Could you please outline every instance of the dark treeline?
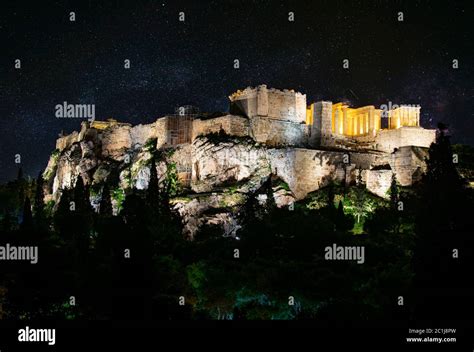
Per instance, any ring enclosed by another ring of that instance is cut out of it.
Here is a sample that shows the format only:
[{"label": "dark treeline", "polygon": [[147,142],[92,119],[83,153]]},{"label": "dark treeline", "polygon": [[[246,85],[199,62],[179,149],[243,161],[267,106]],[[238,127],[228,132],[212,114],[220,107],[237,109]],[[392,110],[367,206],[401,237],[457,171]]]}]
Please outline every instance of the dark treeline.
[{"label": "dark treeline", "polygon": [[[154,158],[151,162],[150,185],[146,191],[135,190],[127,195],[118,214],[113,216],[112,186],[104,183],[98,212],[93,210],[89,201],[89,188],[79,176],[73,189],[65,190],[55,211],[43,203],[43,181],[41,176],[28,183],[20,172],[17,180],[3,187],[0,245],[39,246],[39,263],[4,261],[0,262],[0,314],[3,319],[247,319],[392,320],[421,319],[471,319],[472,312],[473,285],[468,274],[473,265],[473,217],[469,214],[473,205],[473,193],[456,171],[448,135],[440,125],[437,141],[430,148],[426,174],[418,185],[405,190],[392,181],[389,200],[375,200],[374,207],[369,207],[371,197],[360,182],[351,186],[332,184],[290,208],[278,208],[273,197],[274,178],[270,177],[257,193],[248,195],[246,203],[237,211],[241,227],[234,237],[223,237],[221,228],[209,225],[203,226],[192,242],[182,237],[182,223],[170,204],[175,180],[169,178],[159,185]],[[341,246],[364,246],[365,262],[326,260],[325,248],[334,244]]]}]

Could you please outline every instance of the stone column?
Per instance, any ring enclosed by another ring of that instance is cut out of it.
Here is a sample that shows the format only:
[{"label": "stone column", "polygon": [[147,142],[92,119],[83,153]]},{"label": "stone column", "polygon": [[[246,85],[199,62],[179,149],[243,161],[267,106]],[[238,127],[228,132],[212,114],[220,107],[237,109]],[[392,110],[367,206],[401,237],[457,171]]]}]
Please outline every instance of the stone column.
[{"label": "stone column", "polygon": [[369,132],[369,124],[370,110],[368,110],[365,115],[365,134],[368,134]]},{"label": "stone column", "polygon": [[369,111],[369,129],[370,133],[372,133],[373,135],[374,127],[374,109],[371,108]]},{"label": "stone column", "polygon": [[361,135],[365,134],[366,117],[366,115],[364,112],[361,116]]},{"label": "stone column", "polygon": [[347,133],[348,122],[347,109],[345,108],[343,108],[343,134],[346,135]]}]

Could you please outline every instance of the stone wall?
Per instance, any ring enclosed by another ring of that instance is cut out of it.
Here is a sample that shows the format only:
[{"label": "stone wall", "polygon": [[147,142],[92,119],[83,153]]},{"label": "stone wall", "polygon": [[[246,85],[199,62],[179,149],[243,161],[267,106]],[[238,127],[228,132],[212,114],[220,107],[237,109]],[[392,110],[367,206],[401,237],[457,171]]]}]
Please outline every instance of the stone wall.
[{"label": "stone wall", "polygon": [[322,101],[314,103],[314,110],[313,125],[314,135],[313,144],[326,146],[327,145],[332,145],[330,140],[332,136],[332,102],[325,101]]},{"label": "stone wall", "polygon": [[[273,149],[267,150],[272,172],[287,182],[297,199],[302,199],[309,193],[327,185],[332,180],[340,182],[344,181],[348,184],[355,183],[360,169],[361,170],[363,182],[368,182],[368,171],[375,166],[388,165],[390,160],[388,154],[378,153],[346,152],[342,151],[326,151],[297,148],[288,148],[284,149]],[[374,184],[370,190],[379,195],[383,190],[376,189]],[[348,164],[344,163],[345,156],[349,156]]]},{"label": "stone wall", "polygon": [[308,141],[310,126],[301,123],[297,123],[259,116],[257,117],[253,117],[250,121],[250,134],[258,143],[264,143],[269,146],[303,146],[308,144]]},{"label": "stone wall", "polygon": [[109,157],[113,159],[118,160],[122,158],[124,150],[130,149],[132,145],[132,141],[130,133],[131,128],[128,126],[111,127],[103,131],[99,136],[101,141],[102,149],[102,155],[105,157]]},{"label": "stone wall", "polygon": [[277,175],[287,183],[297,199],[302,199],[310,192],[314,191],[326,185],[332,180],[343,181],[345,175],[342,152],[333,152],[294,148],[289,148],[285,149],[274,149],[268,150],[268,155],[273,173]]},{"label": "stone wall", "polygon": [[[248,87],[242,91],[238,91],[232,94],[229,98],[231,102],[230,109],[230,113],[233,114],[243,115],[247,117],[254,116],[258,114],[258,110],[257,93],[258,88]],[[266,102],[262,99],[260,99],[260,113],[264,113],[264,111],[268,109],[268,99]]]},{"label": "stone wall", "polygon": [[132,148],[137,149],[144,145],[149,139],[154,138],[158,138],[158,135],[156,127],[156,122],[151,124],[144,124],[146,125],[141,124],[134,126],[130,129],[130,133],[131,143]]},{"label": "stone wall", "polygon": [[304,123],[306,119],[306,95],[290,90],[281,90],[269,88],[265,85],[261,85],[255,88],[248,87],[242,91],[238,91],[230,96],[231,106],[231,113],[244,115],[250,118],[258,115],[282,120],[286,120],[300,123]]},{"label": "stone wall", "polygon": [[375,141],[377,150],[391,153],[395,148],[399,148],[405,146],[429,147],[435,140],[436,134],[435,130],[420,128],[422,127],[402,127],[397,129],[386,129],[378,131]]},{"label": "stone wall", "polygon": [[400,147],[400,148],[390,156],[390,165],[397,178],[398,183],[403,186],[408,186],[420,181],[422,174],[426,172],[426,163],[425,161],[428,157],[428,149],[426,148],[409,146]]},{"label": "stone wall", "polygon": [[384,153],[370,152],[345,152],[349,154],[350,164],[354,164],[356,168],[367,169],[376,166],[388,165],[390,161],[390,156]]},{"label": "stone wall", "polygon": [[193,120],[192,137],[193,141],[196,137],[212,133],[218,133],[222,128],[227,134],[237,136],[249,136],[249,119],[240,116],[230,115],[226,115],[219,117],[205,120],[197,119]]},{"label": "stone wall", "polygon": [[142,124],[131,127],[132,126],[122,125],[112,126],[104,130],[99,131],[98,138],[100,139],[102,147],[102,154],[106,157],[110,157],[117,160],[121,158],[124,149],[138,149],[143,147],[150,139],[157,138],[157,148],[159,148],[166,144],[167,130],[166,117],[159,119],[153,123],[149,124]]},{"label": "stone wall", "polygon": [[282,91],[274,89],[268,89],[268,112],[266,116],[277,119],[286,120],[298,123],[304,123],[306,119],[306,96],[296,92],[286,90]]},{"label": "stone wall", "polygon": [[154,124],[155,126],[155,131],[157,139],[157,149],[161,148],[162,147],[166,144],[168,139],[167,122],[167,117],[164,117],[157,119]]}]

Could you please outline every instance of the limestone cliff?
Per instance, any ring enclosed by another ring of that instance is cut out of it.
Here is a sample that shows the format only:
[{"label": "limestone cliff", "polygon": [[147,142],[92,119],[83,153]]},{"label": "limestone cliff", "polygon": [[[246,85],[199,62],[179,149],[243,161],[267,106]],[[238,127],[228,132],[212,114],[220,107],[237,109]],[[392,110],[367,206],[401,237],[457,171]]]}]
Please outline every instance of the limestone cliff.
[{"label": "limestone cliff", "polygon": [[[99,133],[93,129],[85,129],[82,134],[73,134],[75,140],[69,137],[68,143],[53,152],[44,173],[44,177],[47,185],[46,200],[58,203],[63,189],[73,188],[77,179],[80,175],[91,192],[90,202],[95,208],[100,203],[102,188],[106,181],[111,185],[114,194],[123,195],[112,200],[116,212],[120,210],[119,198],[134,189],[142,190],[148,188],[152,154],[158,155],[156,165],[159,182],[163,181],[172,164],[183,189],[180,195],[171,200],[175,209],[182,217],[186,234],[192,237],[200,226],[207,223],[223,226],[226,235],[233,235],[238,226],[235,215],[250,193],[256,191],[271,174],[271,165],[267,149],[259,145],[249,138],[213,135],[196,138],[193,143],[167,148],[157,148],[153,126],[140,126],[140,134],[132,135],[130,126],[114,127]],[[291,191],[275,186],[275,199],[278,206],[283,206],[293,202],[295,198]],[[78,140],[78,136],[82,136],[83,140]]]}]

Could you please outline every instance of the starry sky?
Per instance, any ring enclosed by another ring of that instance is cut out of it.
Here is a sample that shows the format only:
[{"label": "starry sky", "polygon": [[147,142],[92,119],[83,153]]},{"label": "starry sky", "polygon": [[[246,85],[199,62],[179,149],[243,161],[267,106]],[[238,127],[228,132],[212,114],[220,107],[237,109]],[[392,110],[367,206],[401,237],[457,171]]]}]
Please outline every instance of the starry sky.
[{"label": "starry sky", "polygon": [[[269,1],[150,1],[85,1],[28,2],[19,1],[0,5],[0,157],[0,183],[16,177],[15,155],[20,154],[24,173],[35,177],[46,165],[60,131],[67,133],[80,128],[81,119],[59,119],[55,117],[55,106],[65,101],[72,104],[95,104],[97,119],[113,118],[132,123],[149,123],[184,104],[192,104],[207,112],[228,110],[228,96],[235,90],[266,83],[269,87],[294,89],[307,94],[308,103],[319,100],[349,101],[353,106],[391,104],[421,104],[423,127],[435,127],[439,120],[449,124],[454,142],[473,144],[473,59],[472,20],[474,13],[468,2],[385,1]],[[21,69],[15,69],[15,59],[21,59]],[[131,69],[124,69],[125,59],[130,59]],[[349,69],[343,69],[343,59],[349,59]],[[76,12],[75,22],[70,21],[70,11]],[[185,22],[179,22],[179,12],[184,12]],[[234,59],[239,59],[240,69],[234,69]],[[453,69],[453,59],[458,60],[459,69]],[[294,12],[294,22],[288,20],[289,12]],[[403,12],[403,22],[398,21],[399,12]]]}]

